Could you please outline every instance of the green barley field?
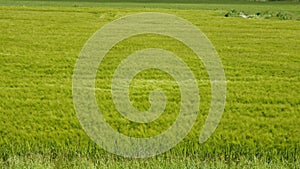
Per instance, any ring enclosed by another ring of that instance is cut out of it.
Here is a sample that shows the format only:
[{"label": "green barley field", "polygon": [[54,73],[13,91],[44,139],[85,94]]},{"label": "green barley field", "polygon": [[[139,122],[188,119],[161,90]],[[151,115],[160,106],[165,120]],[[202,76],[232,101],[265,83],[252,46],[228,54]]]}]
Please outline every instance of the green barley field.
[{"label": "green barley field", "polygon": [[[296,168],[300,168],[300,7],[299,1],[254,2],[238,0],[213,1],[203,0],[173,1],[169,0],[121,1],[40,1],[0,0],[0,168],[7,168]],[[197,80],[201,102],[196,123],[189,134],[176,146],[163,154],[143,159],[125,158],[107,152],[91,140],[84,131],[76,115],[72,98],[72,76],[79,53],[88,39],[104,25],[124,16],[141,12],[159,12],[172,14],[185,19],[197,26],[210,39],[221,59],[226,77],[227,91],[225,108],[221,121],[212,136],[203,144],[198,143],[199,135],[208,113],[211,99],[211,87],[208,75],[203,64],[188,47],[184,46],[181,42],[165,36],[150,34],[144,34],[128,38],[115,45],[105,57],[99,66],[95,86],[99,89],[95,93],[98,104],[107,122],[117,131],[126,135],[136,137],[147,137],[154,136],[168,129],[176,119],[180,106],[180,91],[174,79],[164,72],[152,69],[141,72],[132,81],[130,87],[131,104],[141,111],[146,111],[150,106],[148,99],[150,91],[160,87],[166,94],[168,102],[164,113],[156,121],[146,124],[132,122],[120,115],[114,106],[111,94],[111,81],[114,71],[123,59],[135,51],[147,48],[160,48],[171,51],[181,58],[192,70]],[[240,12],[248,16],[247,20],[239,16]]]}]

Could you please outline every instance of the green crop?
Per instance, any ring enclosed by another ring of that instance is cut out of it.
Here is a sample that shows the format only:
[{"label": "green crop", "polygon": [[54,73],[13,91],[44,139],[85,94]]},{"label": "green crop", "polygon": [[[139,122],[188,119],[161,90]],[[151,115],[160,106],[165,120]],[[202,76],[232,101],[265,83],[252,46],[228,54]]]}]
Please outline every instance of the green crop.
[{"label": "green crop", "polygon": [[[198,9],[186,10],[189,4],[173,9],[162,9],[167,6],[152,8],[145,8],[129,6],[125,8],[102,8],[52,7],[48,6],[40,7],[0,6],[0,98],[0,167],[51,167],[70,168],[95,167],[126,168],[135,167],[154,168],[206,168],[246,168],[250,167],[269,168],[300,168],[300,60],[299,53],[300,43],[299,20],[261,19],[247,19],[236,17],[223,17],[230,8],[230,4],[218,5],[218,10],[204,10],[204,5],[199,4]],[[86,135],[77,118],[72,99],[72,76],[77,57],[88,38],[105,24],[128,14],[149,11],[174,14],[191,22],[204,32],[214,45],[223,64],[227,82],[227,97],[225,110],[221,121],[216,131],[204,144],[198,144],[198,138],[210,105],[210,85],[205,67],[188,48],[181,43],[169,37],[147,34],[132,37],[117,44],[108,54],[99,66],[96,82],[96,95],[99,107],[104,110],[104,116],[114,129],[131,136],[144,137],[156,135],[168,128],[177,117],[180,95],[178,86],[169,75],[157,70],[151,70],[139,73],[131,83],[130,90],[131,103],[141,111],[147,110],[150,105],[148,101],[149,92],[158,87],[164,90],[168,98],[168,105],[162,117],[149,124],[136,124],[122,117],[114,108],[110,91],[111,78],[120,61],[134,51],[146,48],[162,48],[176,53],[190,66],[198,82],[201,100],[197,122],[188,136],[174,148],[164,154],[148,159],[128,159],[109,154],[99,147]],[[251,12],[268,11],[268,6],[274,11],[280,7],[276,4],[263,6],[254,5],[249,8]],[[299,5],[282,4],[287,12],[297,13],[295,9],[299,9]],[[232,5],[238,10],[244,10],[245,3]]]}]

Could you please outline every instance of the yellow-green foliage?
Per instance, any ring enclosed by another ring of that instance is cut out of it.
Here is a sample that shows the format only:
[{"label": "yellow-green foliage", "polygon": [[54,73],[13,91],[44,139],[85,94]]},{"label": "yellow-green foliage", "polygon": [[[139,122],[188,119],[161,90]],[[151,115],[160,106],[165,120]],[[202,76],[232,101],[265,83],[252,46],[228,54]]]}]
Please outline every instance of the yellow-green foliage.
[{"label": "yellow-green foliage", "polygon": [[[92,34],[106,23],[128,14],[145,11],[157,11],[175,14],[190,21],[201,29],[213,43],[223,63],[227,80],[227,101],[223,117],[216,131],[206,143],[199,145],[197,140],[208,111],[210,100],[210,86],[207,74],[203,66],[188,49],[178,42],[166,37],[154,35],[143,35],[132,37],[121,42],[114,47],[100,66],[97,75],[96,87],[102,89],[109,89],[113,71],[122,58],[134,51],[147,47],[161,47],[177,54],[190,66],[198,80],[201,98],[201,106],[197,123],[184,141],[170,151],[166,156],[194,156],[203,160],[237,161],[242,158],[252,160],[260,159],[264,162],[287,160],[292,163],[299,159],[300,145],[300,58],[299,53],[300,45],[300,22],[293,20],[286,21],[233,18],[225,18],[223,10],[177,10],[159,9],[73,8],[48,7],[0,7],[0,135],[0,156],[4,163],[13,157],[18,155],[27,156],[32,153],[52,156],[48,158],[63,157],[67,160],[82,155],[96,159],[108,155],[89,140],[79,123],[72,102],[72,75],[78,54],[85,43]],[[156,70],[151,70],[140,74],[132,81],[131,94],[133,105],[142,110],[149,108],[148,96],[150,91],[156,87],[160,87],[166,91],[170,104],[161,118],[148,125],[136,124],[125,119],[117,113],[113,106],[109,90],[97,90],[96,94],[99,107],[105,110],[104,115],[114,128],[125,134],[140,137],[155,135],[171,126],[178,112],[178,87],[171,77]],[[162,40],[167,43],[156,43]],[[154,79],[150,84],[149,79]],[[164,159],[163,155],[158,159]]]}]

